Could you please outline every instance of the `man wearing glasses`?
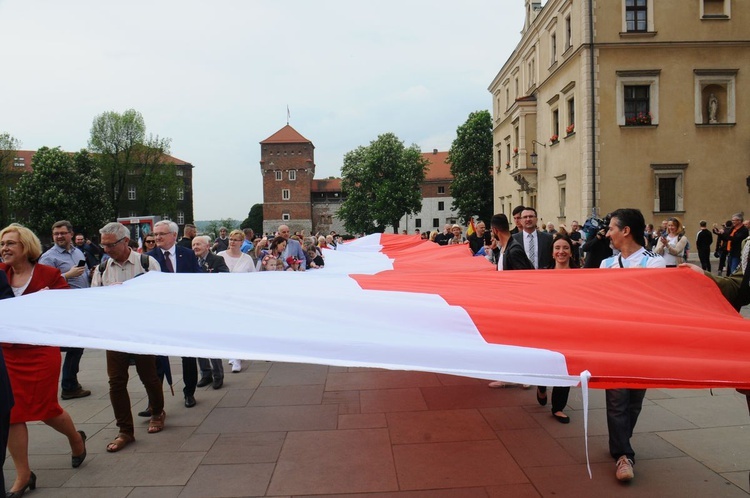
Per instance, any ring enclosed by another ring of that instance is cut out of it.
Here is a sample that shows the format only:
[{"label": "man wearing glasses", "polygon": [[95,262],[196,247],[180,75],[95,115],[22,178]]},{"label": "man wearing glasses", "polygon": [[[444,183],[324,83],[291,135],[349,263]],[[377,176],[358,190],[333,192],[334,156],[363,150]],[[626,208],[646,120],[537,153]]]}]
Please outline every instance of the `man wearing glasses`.
[{"label": "man wearing glasses", "polygon": [[[72,243],[74,233],[72,224],[65,219],[54,223],[52,227],[52,235],[55,245],[43,254],[40,258],[39,263],[58,268],[72,289],[89,288],[89,278],[86,271],[86,255]],[[61,373],[61,399],[66,400],[85,397],[90,395],[92,391],[84,389],[79,383],[77,378],[80,362],[83,352],[83,348],[70,348],[63,348],[65,355]]]},{"label": "man wearing glasses", "polygon": [[[178,225],[172,221],[163,220],[155,223],[153,234],[156,239],[156,248],[147,254],[153,257],[158,263],[163,272],[174,273],[201,273],[195,253],[190,249],[177,245]],[[185,399],[185,406],[191,409],[196,403],[194,396],[198,380],[198,372],[197,361],[195,357],[182,357],[183,380],[185,385],[183,392]]]},{"label": "man wearing glasses", "polygon": [[[157,374],[155,357],[151,355],[144,355],[115,351],[106,351],[107,369],[110,387],[110,399],[119,432],[115,439],[106,448],[108,452],[116,452],[135,441],[130,399],[127,388],[130,359],[134,359],[137,372],[146,390],[151,412],[148,433],[157,433],[163,431],[165,418],[162,384]],[[160,271],[160,266],[154,258],[134,251],[129,247],[129,229],[118,222],[111,222],[100,229],[101,245],[110,258],[94,271],[91,287],[115,285],[131,279],[148,271]]]}]

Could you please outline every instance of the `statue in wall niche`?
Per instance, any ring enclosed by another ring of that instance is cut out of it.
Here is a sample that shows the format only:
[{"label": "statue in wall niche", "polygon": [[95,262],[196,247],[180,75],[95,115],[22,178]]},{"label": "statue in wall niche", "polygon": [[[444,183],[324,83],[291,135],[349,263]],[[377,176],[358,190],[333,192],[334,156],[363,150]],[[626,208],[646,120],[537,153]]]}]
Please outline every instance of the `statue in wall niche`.
[{"label": "statue in wall niche", "polygon": [[718,118],[717,120],[718,112],[718,100],[714,93],[711,93],[708,100],[708,110],[709,124],[714,124],[718,123]]}]

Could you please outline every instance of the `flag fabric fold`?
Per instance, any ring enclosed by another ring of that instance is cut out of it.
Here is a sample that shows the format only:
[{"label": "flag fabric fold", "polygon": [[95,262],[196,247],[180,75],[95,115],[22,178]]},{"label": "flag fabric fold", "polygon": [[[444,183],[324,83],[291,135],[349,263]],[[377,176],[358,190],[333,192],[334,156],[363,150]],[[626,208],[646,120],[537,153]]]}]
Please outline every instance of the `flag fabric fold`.
[{"label": "flag fabric fold", "polygon": [[467,246],[440,246],[413,236],[376,234],[343,245],[336,251],[325,250],[326,268],[304,272],[266,272],[242,274],[163,274],[152,272],[117,286],[69,291],[45,291],[0,302],[0,338],[2,342],[86,347],[165,355],[254,359],[439,372],[488,379],[542,385],[578,385],[582,371],[590,371],[590,387],[750,387],[750,323],[736,313],[709,279],[688,269],[531,271],[498,272],[483,258],[473,258]]}]

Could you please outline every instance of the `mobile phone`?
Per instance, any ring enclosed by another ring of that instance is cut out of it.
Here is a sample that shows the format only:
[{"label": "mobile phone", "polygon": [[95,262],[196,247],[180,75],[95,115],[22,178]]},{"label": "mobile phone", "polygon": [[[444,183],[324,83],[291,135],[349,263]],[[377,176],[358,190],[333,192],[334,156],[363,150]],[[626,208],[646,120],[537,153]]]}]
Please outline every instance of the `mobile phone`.
[{"label": "mobile phone", "polygon": [[85,260],[80,260],[77,265],[77,267],[82,267],[86,265],[86,264]]}]

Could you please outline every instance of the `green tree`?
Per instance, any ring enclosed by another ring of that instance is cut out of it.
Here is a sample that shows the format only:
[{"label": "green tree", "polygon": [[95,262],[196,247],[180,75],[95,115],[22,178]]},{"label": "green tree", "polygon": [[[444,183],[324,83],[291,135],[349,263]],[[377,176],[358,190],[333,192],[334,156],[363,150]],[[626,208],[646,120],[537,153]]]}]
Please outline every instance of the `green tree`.
[{"label": "green tree", "polygon": [[8,133],[0,133],[0,227],[5,227],[11,222],[10,215],[10,188],[15,182],[13,178],[12,167],[16,152],[20,147],[20,142]]},{"label": "green tree", "polygon": [[26,218],[20,221],[40,236],[48,235],[54,222],[63,219],[69,220],[77,230],[90,234],[94,233],[108,221],[111,210],[105,191],[100,169],[87,151],[83,150],[73,155],[62,151],[58,148],[51,149],[44,146],[35,153],[32,164],[33,171],[22,175],[17,185],[11,204],[16,211],[26,213]]},{"label": "green tree", "polygon": [[263,234],[263,204],[254,204],[251,208],[246,219],[241,223],[240,227],[241,229],[250,228],[257,234]]},{"label": "green tree", "polygon": [[231,218],[216,220],[212,220],[206,224],[205,228],[202,231],[204,235],[209,235],[213,241],[219,234],[220,227],[225,227],[230,232],[235,229],[239,227],[239,222]]},{"label": "green tree", "polygon": [[425,177],[425,168],[427,163],[416,144],[407,148],[393,133],[387,133],[380,136],[368,146],[361,146],[345,155],[342,170],[342,189],[347,197],[338,213],[350,233],[364,233],[383,232],[387,225],[391,225],[397,234],[400,217],[409,214],[413,214],[421,210],[421,185]]},{"label": "green tree", "polygon": [[453,142],[449,152],[448,161],[451,165],[450,170],[454,179],[451,185],[451,194],[453,198],[452,209],[456,211],[464,224],[474,215],[488,223],[493,213],[492,140],[492,125],[490,113],[486,110],[471,113],[466,122],[457,128],[457,137]]},{"label": "green tree", "polygon": [[173,218],[177,216],[177,205],[178,191],[182,183],[175,173],[174,166],[169,167],[168,157],[171,140],[157,136],[147,135],[145,122],[141,114],[130,108],[121,114],[113,111],[103,113],[94,118],[90,134],[89,146],[92,151],[97,153],[106,184],[106,189],[112,208],[112,218],[117,217],[123,196],[130,185],[136,186],[138,196],[144,200],[144,214],[166,214]]}]

